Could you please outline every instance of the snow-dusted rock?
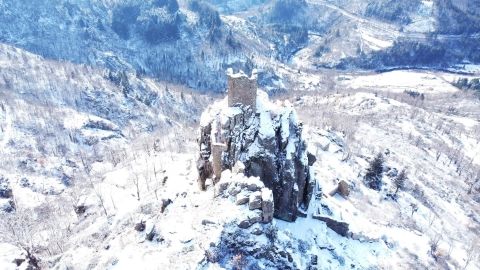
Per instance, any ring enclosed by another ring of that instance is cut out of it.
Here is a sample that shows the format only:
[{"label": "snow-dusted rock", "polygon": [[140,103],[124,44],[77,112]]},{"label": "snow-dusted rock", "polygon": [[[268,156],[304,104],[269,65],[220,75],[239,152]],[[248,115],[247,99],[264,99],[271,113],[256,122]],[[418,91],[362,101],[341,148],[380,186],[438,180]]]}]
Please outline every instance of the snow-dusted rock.
[{"label": "snow-dusted rock", "polygon": [[262,208],[262,196],[261,192],[257,192],[259,191],[252,193],[249,197],[249,209],[252,210],[258,209]]},{"label": "snow-dusted rock", "polygon": [[271,190],[267,188],[263,188],[261,192],[262,200],[262,210],[263,214],[262,221],[265,223],[271,222],[273,220],[274,210],[274,203],[273,194]]},{"label": "snow-dusted rock", "polygon": [[239,205],[243,205],[249,202],[249,197],[248,193],[244,192],[239,193],[236,197],[236,204]]},{"label": "snow-dusted rock", "polygon": [[245,172],[245,166],[241,161],[237,161],[234,166],[232,170],[233,173],[242,174]]},{"label": "snow-dusted rock", "polygon": [[349,232],[349,224],[345,222],[341,221],[338,221],[332,218],[326,216],[318,215],[316,215],[316,214],[312,216],[312,218],[317,219],[326,223],[327,227],[328,227],[337,233],[342,236],[347,237]]},{"label": "snow-dusted rock", "polygon": [[[251,106],[228,107],[227,99],[218,102],[206,109],[201,118],[201,135],[199,139],[200,149],[200,158],[212,163],[212,143],[222,143],[226,144],[226,149],[221,156],[223,169],[232,169],[236,172],[241,172],[241,168],[234,168],[236,163],[240,161],[245,165],[244,172],[246,176],[256,176],[260,178],[264,185],[272,190],[275,208],[274,213],[275,217],[289,221],[294,221],[297,216],[298,207],[307,208],[312,192],[314,184],[310,174],[309,163],[313,164],[313,157],[308,158],[305,142],[302,137],[302,125],[298,120],[292,105],[287,102],[283,104],[274,104],[270,102],[265,92],[258,91],[257,98],[256,111],[252,113]],[[249,190],[254,191],[261,189],[251,185]],[[201,176],[203,171],[199,170]]]}]

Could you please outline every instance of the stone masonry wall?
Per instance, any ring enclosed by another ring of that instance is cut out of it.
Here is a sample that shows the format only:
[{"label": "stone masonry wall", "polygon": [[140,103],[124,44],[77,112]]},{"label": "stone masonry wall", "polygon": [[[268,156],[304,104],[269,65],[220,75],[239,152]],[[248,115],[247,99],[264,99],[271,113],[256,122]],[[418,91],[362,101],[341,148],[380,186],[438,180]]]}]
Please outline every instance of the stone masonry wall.
[{"label": "stone masonry wall", "polygon": [[228,82],[228,106],[231,107],[238,104],[249,106],[255,111],[256,107],[257,83],[257,76],[255,71],[250,78],[242,72],[234,74],[231,71],[227,72]]}]

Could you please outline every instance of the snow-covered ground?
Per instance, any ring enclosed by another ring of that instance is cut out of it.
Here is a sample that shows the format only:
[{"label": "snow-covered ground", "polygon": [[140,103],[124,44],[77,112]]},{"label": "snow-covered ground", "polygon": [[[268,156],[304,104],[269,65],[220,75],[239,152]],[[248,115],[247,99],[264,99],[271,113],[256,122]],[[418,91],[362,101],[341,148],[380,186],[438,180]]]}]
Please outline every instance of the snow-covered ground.
[{"label": "snow-covered ground", "polygon": [[[468,193],[470,185],[478,176],[480,153],[480,123],[477,109],[472,111],[470,106],[479,106],[479,100],[473,96],[464,96],[456,89],[442,79],[442,74],[408,71],[397,71],[384,74],[353,77],[340,83],[355,90],[342,94],[333,94],[323,97],[313,95],[303,97],[295,103],[308,127],[307,132],[310,149],[319,159],[316,172],[327,194],[341,180],[347,181],[353,189],[347,200],[338,196],[323,198],[324,202],[332,202],[345,220],[350,223],[352,232],[368,239],[380,239],[389,247],[381,253],[385,261],[379,259],[380,265],[405,269],[418,268],[457,268],[478,269],[480,265],[470,262],[474,251],[478,257],[478,241],[480,209],[478,195]],[[363,177],[369,160],[379,152],[384,153],[388,170],[383,178],[384,185],[380,193],[369,189],[363,183]],[[394,200],[390,196],[395,190],[391,173],[406,169],[408,176],[407,187],[398,193],[398,199]],[[409,89],[425,94],[425,99],[413,98],[402,92]],[[438,246],[433,252],[432,247],[435,242]],[[333,135],[323,129],[334,131]],[[451,111],[453,105],[457,110]]]},{"label": "snow-covered ground", "polygon": [[356,89],[360,89],[364,88],[373,89],[378,91],[395,92],[400,93],[406,91],[413,91],[426,94],[433,93],[453,93],[459,90],[450,84],[450,82],[445,79],[442,74],[438,74],[434,72],[429,72],[402,70],[394,71],[362,76],[354,76],[343,85],[346,87]]},{"label": "snow-covered ground", "polygon": [[[244,214],[244,209],[228,199],[214,197],[214,188],[210,182],[206,192],[198,191],[196,166],[196,130],[205,101],[214,102],[214,98],[195,94],[148,78],[137,78],[131,74],[126,75],[132,90],[115,80],[125,80],[94,68],[48,60],[9,46],[1,45],[0,58],[2,77],[0,81],[0,173],[8,182],[20,220],[16,223],[22,234],[16,235],[6,226],[0,227],[0,269],[24,269],[26,262],[17,268],[13,259],[25,259],[26,248],[31,250],[45,269],[209,269],[232,268],[231,264],[207,263],[205,251],[218,244],[232,229],[231,224]],[[291,259],[300,270],[310,267],[312,255],[318,256],[318,269],[462,269],[479,269],[480,197],[477,186],[469,187],[478,176],[480,163],[480,109],[478,98],[452,86],[458,75],[435,72],[406,70],[372,74],[347,74],[310,72],[307,61],[314,48],[304,48],[292,60],[293,66],[259,60],[265,66],[272,65],[278,76],[277,87],[291,90],[292,104],[297,111],[309,149],[318,158],[313,168],[318,185],[306,216],[293,223],[274,220],[279,246],[293,255]],[[383,153],[386,161],[382,189],[378,192],[368,188],[362,181],[369,163],[377,153]],[[311,218],[320,209],[331,211],[334,217],[349,224],[350,234],[345,238],[328,228],[324,222]],[[389,46],[390,41],[365,31],[363,38],[374,49]],[[407,184],[395,197],[393,179],[402,168],[408,172]],[[351,185],[348,198],[330,194],[341,179]],[[224,16],[228,24],[255,31],[245,20]],[[264,243],[272,240],[264,235],[252,235],[247,240]],[[139,233],[134,226],[144,220],[146,229]],[[145,238],[154,226],[156,232],[151,242]],[[15,214],[3,212],[1,222]],[[261,123],[272,123],[263,113]],[[286,82],[293,82],[294,90]]]}]

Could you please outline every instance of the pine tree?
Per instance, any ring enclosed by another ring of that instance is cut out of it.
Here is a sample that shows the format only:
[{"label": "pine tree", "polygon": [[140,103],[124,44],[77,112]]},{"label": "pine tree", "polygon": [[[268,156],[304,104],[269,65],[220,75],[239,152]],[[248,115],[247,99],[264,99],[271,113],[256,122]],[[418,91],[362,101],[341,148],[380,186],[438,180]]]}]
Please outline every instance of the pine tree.
[{"label": "pine tree", "polygon": [[370,162],[370,166],[367,170],[367,172],[365,176],[365,180],[368,187],[375,190],[380,190],[382,182],[382,176],[384,169],[384,158],[381,152]]},{"label": "pine tree", "polygon": [[405,187],[405,183],[407,179],[407,174],[405,169],[403,169],[396,177],[394,180],[394,183],[396,187],[395,194],[397,194],[397,192]]}]

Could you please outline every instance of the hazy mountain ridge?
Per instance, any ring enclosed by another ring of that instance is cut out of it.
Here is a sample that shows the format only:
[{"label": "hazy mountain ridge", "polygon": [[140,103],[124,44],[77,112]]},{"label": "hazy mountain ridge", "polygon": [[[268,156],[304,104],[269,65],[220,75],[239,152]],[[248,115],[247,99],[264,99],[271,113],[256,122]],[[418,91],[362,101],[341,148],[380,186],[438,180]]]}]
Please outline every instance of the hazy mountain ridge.
[{"label": "hazy mountain ridge", "polygon": [[[236,48],[232,48],[226,40],[231,38],[223,25],[217,12],[203,3],[194,1],[180,10],[177,1],[126,1],[42,1],[33,7],[30,1],[6,1],[0,2],[2,31],[0,35],[0,40],[23,48],[48,58],[60,59],[118,70],[127,70],[156,77],[166,81],[183,83],[198,89],[218,90],[224,86],[224,81],[217,79],[226,65],[241,65],[245,63],[246,57]],[[209,49],[213,46],[214,50]]]},{"label": "hazy mountain ridge", "polygon": [[[448,1],[374,2],[365,0],[352,2],[311,0],[307,1],[212,1],[208,4],[202,1],[145,1],[141,2],[95,1],[41,1],[33,7],[28,1],[17,1],[3,0],[0,4],[0,9],[4,11],[0,17],[0,41],[20,47],[48,58],[65,60],[144,74],[175,83],[181,83],[197,89],[220,91],[225,87],[223,72],[227,67],[238,67],[248,70],[256,65],[266,77],[275,75],[265,63],[272,56],[281,63],[289,63],[305,49],[309,49],[309,67],[314,69],[320,67],[359,68],[373,70],[395,67],[430,67],[443,68],[466,62],[479,63],[480,56],[475,8],[475,0],[452,4]],[[254,37],[244,29],[235,27],[221,19],[215,7],[234,16],[239,16],[255,26]],[[383,46],[371,45],[376,40]],[[410,58],[406,51],[412,52]],[[261,81],[271,86],[270,82]]]}]

